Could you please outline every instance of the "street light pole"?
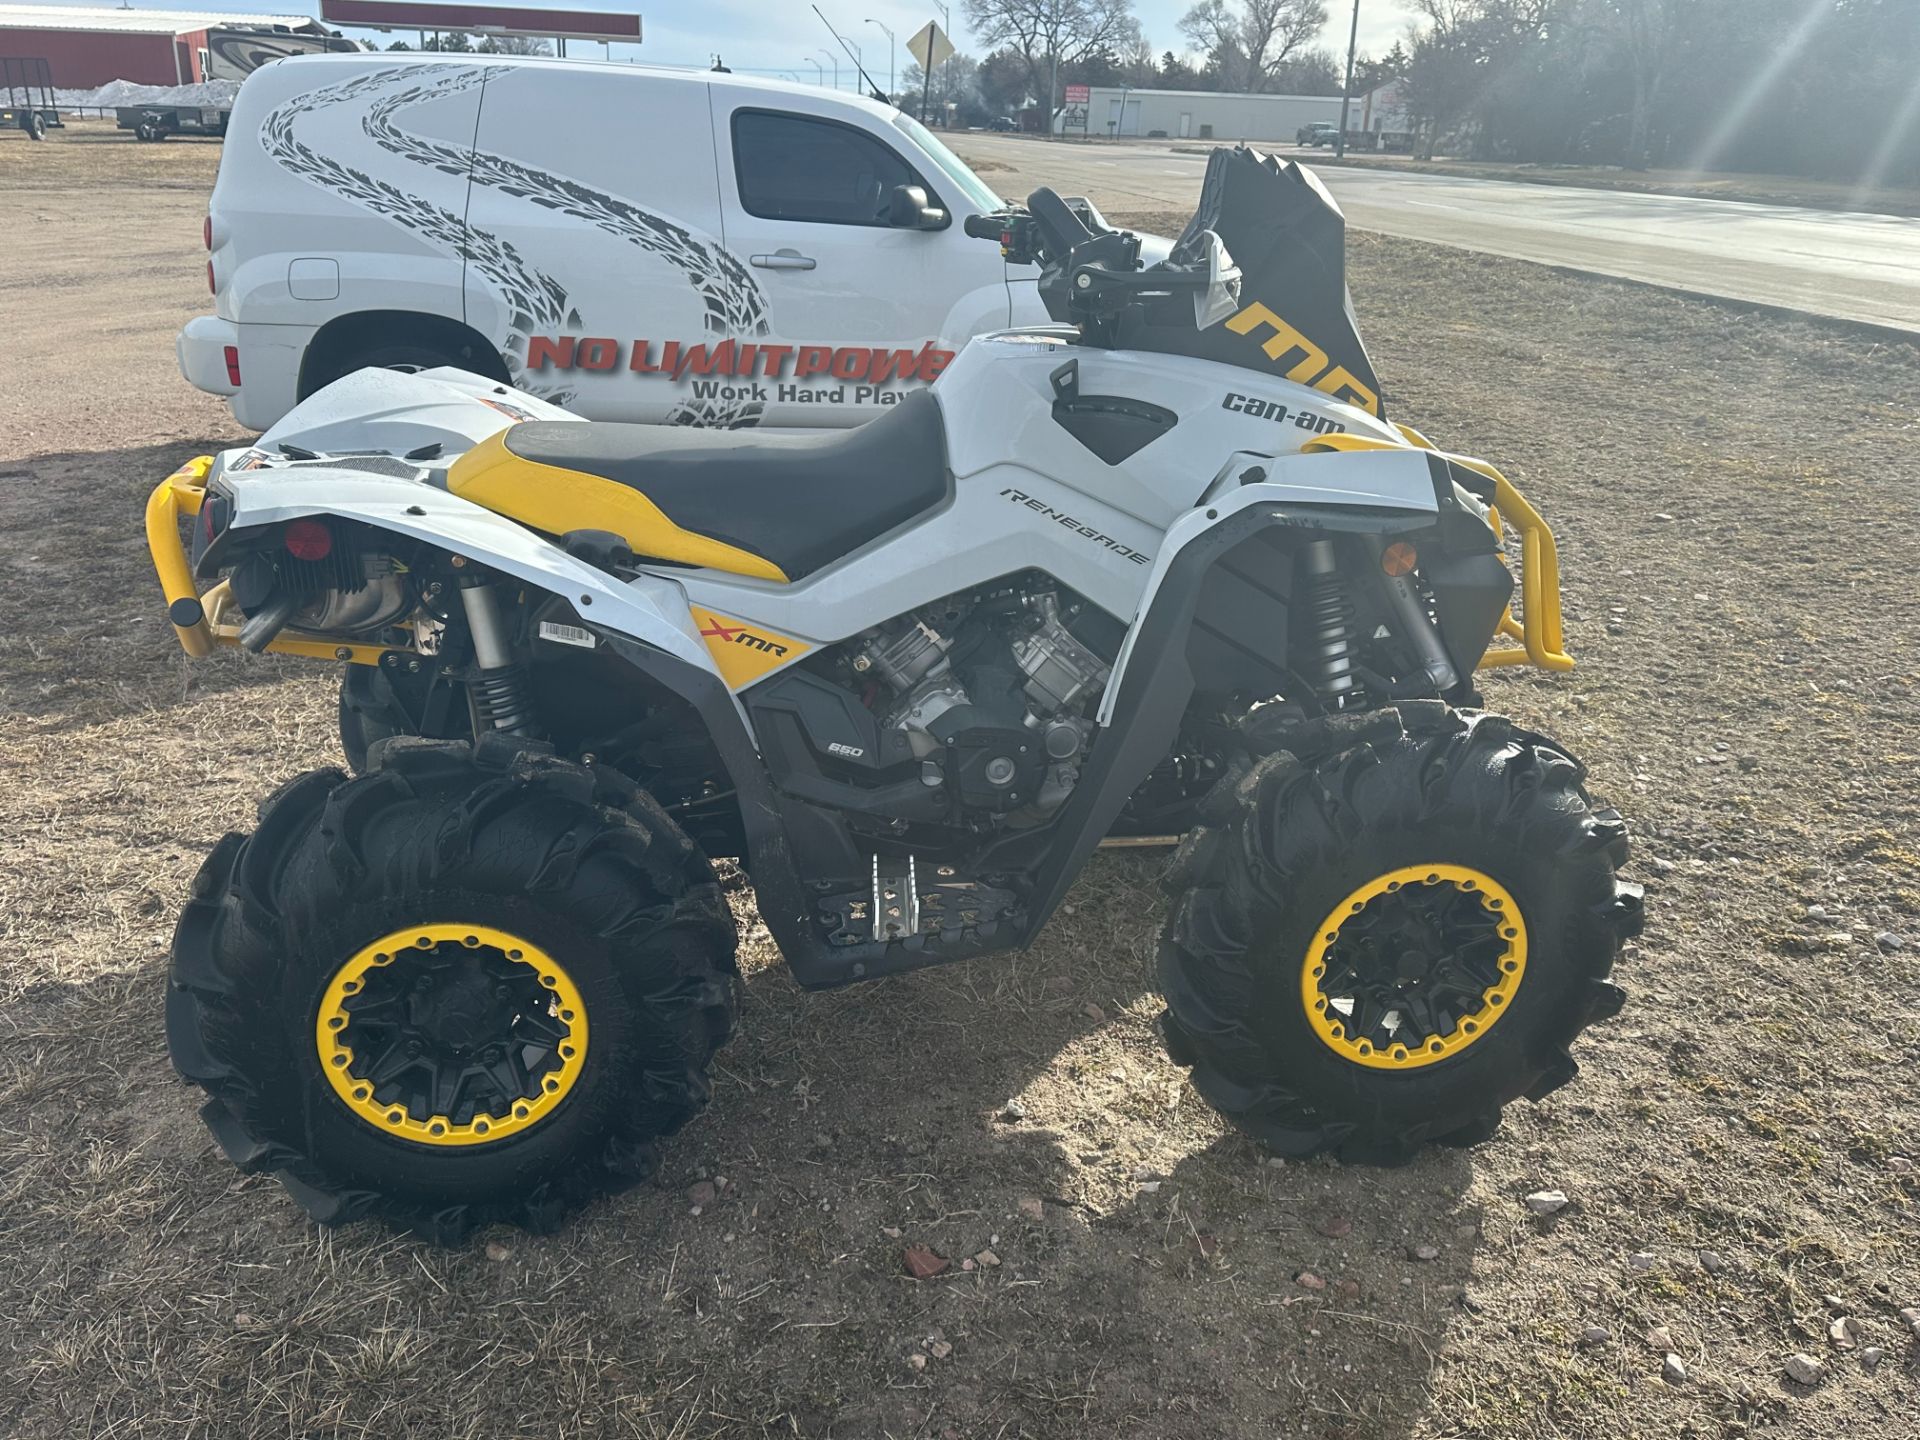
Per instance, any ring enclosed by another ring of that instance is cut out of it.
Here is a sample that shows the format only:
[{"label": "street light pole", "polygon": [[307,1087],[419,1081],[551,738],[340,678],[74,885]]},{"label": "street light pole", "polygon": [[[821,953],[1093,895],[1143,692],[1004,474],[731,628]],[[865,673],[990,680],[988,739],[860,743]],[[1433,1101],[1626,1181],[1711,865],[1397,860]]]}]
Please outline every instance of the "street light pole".
[{"label": "street light pole", "polygon": [[1360,5],[1360,0],[1354,1],[1345,83],[1343,87],[1342,106],[1339,134],[1336,138],[1335,158],[1344,158],[1357,46],[1357,33]]},{"label": "street light pole", "polygon": [[[942,14],[942,30],[950,43],[952,40],[952,29],[950,15],[950,6],[942,0],[932,0]],[[942,67],[946,70],[949,81],[951,74],[951,55]],[[950,119],[950,113],[944,108],[947,102],[943,102],[943,121]],[[950,88],[943,88],[943,93],[950,96],[951,92]],[[922,120],[926,118],[923,113]]]},{"label": "street light pole", "polygon": [[891,29],[878,20],[869,18],[866,23],[873,24],[882,29],[889,41],[889,102],[893,97],[896,79],[895,72],[895,36]]},{"label": "street light pole", "polygon": [[824,69],[819,62],[811,57],[806,57],[806,63],[810,63],[816,69],[816,84],[824,87]]},{"label": "street light pole", "polygon": [[824,48],[820,48],[817,53],[827,55],[831,63],[834,77],[834,88],[838,91],[838,72],[837,57]]}]

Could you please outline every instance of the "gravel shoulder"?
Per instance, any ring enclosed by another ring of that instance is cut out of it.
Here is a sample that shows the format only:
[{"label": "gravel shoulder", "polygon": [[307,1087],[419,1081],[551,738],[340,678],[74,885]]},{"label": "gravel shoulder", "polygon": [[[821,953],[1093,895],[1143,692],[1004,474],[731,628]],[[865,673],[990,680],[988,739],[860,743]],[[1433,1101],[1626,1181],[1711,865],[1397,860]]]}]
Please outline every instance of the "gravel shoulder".
[{"label": "gravel shoulder", "polygon": [[[722,1057],[713,1109],[671,1146],[659,1182],[597,1207],[556,1237],[497,1232],[460,1251],[433,1251],[366,1227],[317,1233],[266,1179],[240,1177],[217,1157],[166,1062],[159,1017],[170,923],[204,851],[280,779],[338,759],[328,670],[236,655],[189,665],[166,628],[139,531],[144,494],[175,463],[240,438],[224,409],[173,373],[172,332],[201,307],[199,217],[216,147],[99,146],[13,167],[19,145],[0,137],[0,210],[11,218],[0,296],[12,325],[0,366],[0,708],[0,1295],[0,1432],[10,1436],[519,1434],[1272,1437],[1893,1436],[1911,1431],[1920,1350],[1899,1309],[1919,1305],[1920,1065],[1920,605],[1899,548],[1920,519],[1920,354],[1831,330],[1402,240],[1353,238],[1354,298],[1396,417],[1502,466],[1553,522],[1562,552],[1571,676],[1490,675],[1488,703],[1569,743],[1634,825],[1651,923],[1621,973],[1629,1008],[1578,1047],[1584,1074],[1486,1145],[1385,1172],[1273,1163],[1216,1121],[1158,1049],[1145,973],[1162,913],[1154,856],[1099,859],[1031,953],[818,996],[794,988],[736,881],[748,976],[741,1037]],[[902,1268],[913,1243],[952,1261],[929,1281]],[[1786,1377],[1797,1352],[1821,1363],[1813,1386]],[[1541,1217],[1524,1198],[1550,1188],[1569,1204]],[[1181,216],[1130,219],[1173,234]]]}]

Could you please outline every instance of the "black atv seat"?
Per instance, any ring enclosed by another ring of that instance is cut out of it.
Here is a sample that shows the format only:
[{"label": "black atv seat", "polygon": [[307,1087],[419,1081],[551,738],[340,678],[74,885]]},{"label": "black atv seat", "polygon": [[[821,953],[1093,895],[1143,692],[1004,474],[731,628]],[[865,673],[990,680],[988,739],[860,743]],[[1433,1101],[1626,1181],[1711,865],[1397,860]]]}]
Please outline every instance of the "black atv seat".
[{"label": "black atv seat", "polygon": [[[820,569],[942,501],[948,489],[943,420],[938,402],[924,390],[907,396],[881,417],[857,428],[814,435],[788,436],[630,423],[527,422],[504,432],[506,450],[521,459],[602,479],[642,494],[676,528],[762,557],[791,581]],[[536,497],[514,508],[514,517],[542,529]],[[627,536],[637,554],[651,553],[643,536]]]}]

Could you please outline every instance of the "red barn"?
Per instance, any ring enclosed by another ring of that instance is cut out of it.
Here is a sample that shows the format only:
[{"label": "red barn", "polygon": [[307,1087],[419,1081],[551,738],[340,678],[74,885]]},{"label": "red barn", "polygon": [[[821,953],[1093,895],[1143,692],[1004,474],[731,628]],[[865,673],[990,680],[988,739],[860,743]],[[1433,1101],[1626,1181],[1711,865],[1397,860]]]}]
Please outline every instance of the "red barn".
[{"label": "red barn", "polygon": [[207,79],[207,32],[212,29],[277,27],[311,33],[320,29],[310,17],[298,15],[247,15],[79,6],[0,3],[0,56],[43,58],[49,62],[53,86],[70,90],[91,89],[117,79],[151,85],[195,84]]}]

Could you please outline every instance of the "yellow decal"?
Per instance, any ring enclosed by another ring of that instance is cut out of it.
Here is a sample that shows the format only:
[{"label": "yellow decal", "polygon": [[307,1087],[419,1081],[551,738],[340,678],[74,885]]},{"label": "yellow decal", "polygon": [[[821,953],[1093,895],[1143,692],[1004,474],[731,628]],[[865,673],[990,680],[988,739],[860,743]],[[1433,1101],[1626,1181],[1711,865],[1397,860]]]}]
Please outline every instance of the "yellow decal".
[{"label": "yellow decal", "polygon": [[694,605],[691,613],[722,677],[731,688],[739,690],[813,648],[806,642],[774,632],[760,625],[726,616]]},{"label": "yellow decal", "polygon": [[1379,396],[1342,366],[1331,366],[1328,354],[1264,304],[1256,301],[1225,321],[1228,331],[1247,336],[1263,324],[1272,328],[1274,335],[1261,344],[1266,356],[1282,367],[1286,379],[1303,384],[1377,415],[1379,411]]}]

